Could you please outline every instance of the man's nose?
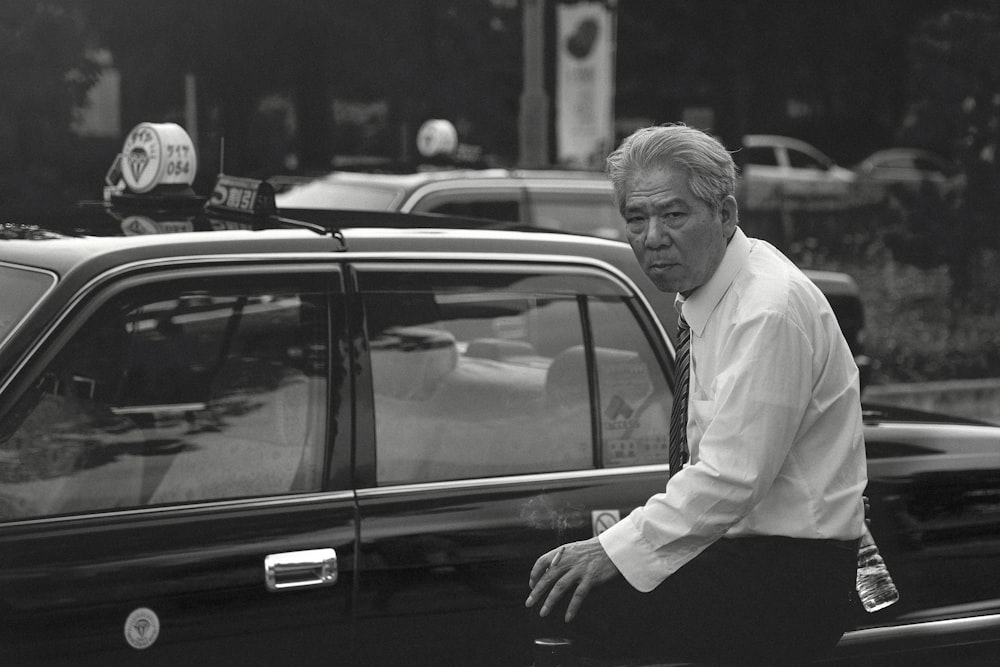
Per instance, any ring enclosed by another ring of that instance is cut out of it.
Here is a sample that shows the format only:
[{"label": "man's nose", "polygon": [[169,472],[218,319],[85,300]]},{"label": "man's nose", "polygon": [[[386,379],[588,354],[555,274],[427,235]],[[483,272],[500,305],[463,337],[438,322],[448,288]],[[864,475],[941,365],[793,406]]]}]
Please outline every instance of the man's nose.
[{"label": "man's nose", "polygon": [[652,217],[649,222],[645,239],[645,244],[649,247],[655,247],[668,246],[673,242],[666,228],[661,219],[657,217]]}]

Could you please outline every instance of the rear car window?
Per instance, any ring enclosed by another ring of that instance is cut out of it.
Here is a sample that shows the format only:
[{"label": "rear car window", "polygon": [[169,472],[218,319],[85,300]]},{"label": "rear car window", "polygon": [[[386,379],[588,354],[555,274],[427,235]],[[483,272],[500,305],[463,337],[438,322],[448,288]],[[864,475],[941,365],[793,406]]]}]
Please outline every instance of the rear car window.
[{"label": "rear car window", "polygon": [[55,278],[50,274],[24,268],[0,264],[0,283],[3,287],[0,291],[0,344],[7,337],[47,290],[55,283]]},{"label": "rear car window", "polygon": [[291,186],[276,194],[275,198],[277,207],[295,209],[326,209],[390,211],[402,196],[402,191],[396,188],[375,186],[357,182],[339,183],[328,180],[317,180]]},{"label": "rear car window", "polygon": [[426,210],[430,213],[470,218],[477,218],[509,222],[514,222],[524,220],[519,201],[513,200],[492,200],[484,199],[475,201],[455,201],[442,203]]},{"label": "rear car window", "polygon": [[562,192],[542,192],[530,191],[529,196],[533,217],[532,222],[539,227],[604,238],[625,241],[624,222],[610,192],[604,194],[568,191]]},{"label": "rear car window", "polygon": [[659,463],[665,463],[671,398],[663,369],[639,322],[632,297],[595,276],[549,275],[478,273],[433,274],[401,270],[361,274],[373,374],[378,484],[385,485]]},{"label": "rear car window", "polygon": [[281,276],[173,280],[125,290],[103,304],[65,339],[0,426],[0,520],[151,505],[311,491],[321,488],[326,423],[328,314],[327,295]]},{"label": "rear car window", "polygon": [[743,150],[743,157],[746,164],[765,166],[778,166],[778,162],[776,154],[773,148],[769,147],[748,147]]}]

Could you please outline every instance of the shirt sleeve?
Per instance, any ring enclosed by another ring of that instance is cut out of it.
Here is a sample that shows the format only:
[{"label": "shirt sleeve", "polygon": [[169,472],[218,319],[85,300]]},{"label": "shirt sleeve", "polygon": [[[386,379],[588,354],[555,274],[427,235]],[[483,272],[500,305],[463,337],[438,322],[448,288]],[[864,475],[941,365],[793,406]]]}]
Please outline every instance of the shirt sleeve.
[{"label": "shirt sleeve", "polygon": [[787,314],[767,311],[741,322],[731,323],[719,340],[715,378],[699,378],[701,393],[693,392],[689,399],[689,421],[694,410],[705,427],[699,440],[694,445],[692,463],[673,476],[663,493],[659,493],[599,537],[606,552],[629,583],[641,592],[649,591],[715,541],[748,514],[767,493],[787,457],[811,398],[813,347],[805,333]]}]

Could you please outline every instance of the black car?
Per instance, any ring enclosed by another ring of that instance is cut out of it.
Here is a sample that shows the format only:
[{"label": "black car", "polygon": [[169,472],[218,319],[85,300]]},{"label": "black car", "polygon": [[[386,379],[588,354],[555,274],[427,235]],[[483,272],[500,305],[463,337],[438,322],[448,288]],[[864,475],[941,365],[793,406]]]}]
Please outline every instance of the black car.
[{"label": "black car", "polygon": [[[644,279],[627,244],[582,236],[466,228],[442,218],[342,212],[311,220],[207,212],[198,205],[131,206],[124,202],[0,227],[0,536],[0,651],[6,664],[387,664],[529,665],[533,650],[524,607],[529,569],[538,555],[566,541],[592,537],[664,485],[673,357],[670,300]],[[902,597],[896,605],[871,615],[858,610],[857,625],[829,660],[844,664],[992,664],[1000,645],[1000,428],[968,421],[866,406],[872,526]]]}]

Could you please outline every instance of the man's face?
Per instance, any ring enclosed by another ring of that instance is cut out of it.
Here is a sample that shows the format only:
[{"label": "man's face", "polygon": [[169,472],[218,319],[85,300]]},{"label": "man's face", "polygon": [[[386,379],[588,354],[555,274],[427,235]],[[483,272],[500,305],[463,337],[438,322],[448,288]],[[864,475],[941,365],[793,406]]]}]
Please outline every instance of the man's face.
[{"label": "man's face", "polygon": [[710,206],[696,197],[689,188],[687,173],[682,169],[668,165],[635,172],[627,181],[624,211],[627,238],[644,272],[660,290],[686,294],[708,281],[722,261],[728,239],[734,231],[738,217],[735,199],[729,196],[720,204],[718,212],[713,212]]}]

